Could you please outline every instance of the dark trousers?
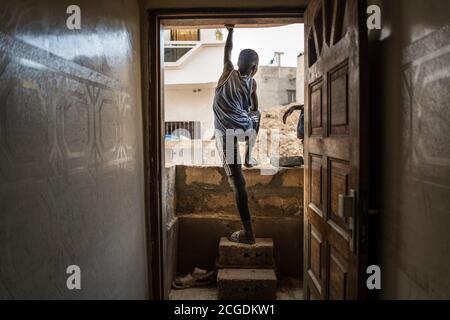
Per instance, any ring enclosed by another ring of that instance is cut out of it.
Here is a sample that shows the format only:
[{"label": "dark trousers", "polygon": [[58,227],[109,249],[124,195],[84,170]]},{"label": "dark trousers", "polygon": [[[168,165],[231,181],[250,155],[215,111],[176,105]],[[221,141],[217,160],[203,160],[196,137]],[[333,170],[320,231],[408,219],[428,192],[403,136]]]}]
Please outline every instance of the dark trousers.
[{"label": "dark trousers", "polygon": [[[237,137],[227,136],[223,136],[220,138],[216,137],[217,141],[218,139],[222,140],[217,142],[217,148],[222,161],[223,167],[227,176],[229,184],[233,191],[235,196],[235,202],[241,218],[242,222],[251,220],[248,205],[248,197],[246,189],[246,182],[243,174],[240,154],[239,153],[239,145]],[[226,142],[227,139],[234,140],[231,142]]]},{"label": "dark trousers", "polygon": [[243,173],[241,165],[233,164],[229,166],[231,174],[228,176],[228,181],[234,193],[235,197],[235,202],[242,222],[250,221],[251,219],[249,210],[248,205],[248,195],[246,189],[246,182]]},{"label": "dark trousers", "polygon": [[[251,221],[248,205],[248,195],[246,189],[246,182],[243,174],[240,154],[239,149],[238,137],[234,136],[216,136],[216,143],[228,181],[230,186],[234,192],[236,205],[240,215],[242,222],[247,222]],[[249,114],[252,120],[254,130],[244,138],[246,142],[246,148],[252,148],[256,140],[256,136],[259,130],[260,114],[257,110],[256,112],[250,112]],[[248,150],[247,155],[251,153]]]}]

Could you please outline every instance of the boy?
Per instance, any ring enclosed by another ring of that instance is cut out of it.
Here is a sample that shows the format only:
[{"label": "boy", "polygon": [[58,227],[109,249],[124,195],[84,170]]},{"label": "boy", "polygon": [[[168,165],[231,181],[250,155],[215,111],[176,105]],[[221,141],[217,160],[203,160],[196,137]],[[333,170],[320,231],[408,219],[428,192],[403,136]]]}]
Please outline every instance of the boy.
[{"label": "boy", "polygon": [[256,135],[259,128],[260,114],[258,110],[258,101],[256,93],[256,83],[253,77],[257,73],[259,60],[257,53],[253,50],[247,49],[241,51],[238,61],[238,70],[235,70],[231,60],[231,54],[233,45],[232,41],[234,26],[226,26],[228,34],[225,46],[224,59],[224,69],[216,88],[213,106],[216,144],[218,150],[231,187],[235,194],[235,200],[244,229],[233,233],[229,238],[231,241],[249,244],[254,244],[255,240],[248,204],[245,180],[242,171],[238,141],[246,140],[245,166],[250,167],[256,164],[255,160],[251,157],[251,150],[256,139]]}]

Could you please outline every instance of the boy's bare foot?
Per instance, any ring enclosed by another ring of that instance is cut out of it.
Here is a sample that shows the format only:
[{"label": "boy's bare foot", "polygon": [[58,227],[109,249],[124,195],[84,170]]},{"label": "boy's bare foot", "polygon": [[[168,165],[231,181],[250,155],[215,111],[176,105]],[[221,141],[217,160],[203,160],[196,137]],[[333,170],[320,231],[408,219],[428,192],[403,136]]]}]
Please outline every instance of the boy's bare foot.
[{"label": "boy's bare foot", "polygon": [[243,230],[239,230],[241,231],[237,231],[230,235],[229,240],[233,242],[239,243],[250,244],[254,244],[255,242],[255,238],[253,234],[254,233],[249,233]]}]

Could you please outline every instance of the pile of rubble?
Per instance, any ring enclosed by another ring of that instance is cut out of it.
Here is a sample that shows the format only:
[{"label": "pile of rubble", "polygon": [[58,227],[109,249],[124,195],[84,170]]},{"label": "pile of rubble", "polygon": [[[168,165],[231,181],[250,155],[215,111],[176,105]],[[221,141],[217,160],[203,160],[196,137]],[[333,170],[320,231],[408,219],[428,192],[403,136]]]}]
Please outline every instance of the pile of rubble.
[{"label": "pile of rubble", "polygon": [[296,132],[300,111],[295,111],[287,120],[286,125],[283,124],[283,116],[286,110],[294,104],[283,106],[274,106],[261,112],[261,125],[260,129],[264,129],[268,130],[278,129],[280,133],[279,152],[281,157],[290,156],[303,156],[303,144],[297,137],[297,132]]},{"label": "pile of rubble", "polygon": [[[294,157],[303,156],[303,144],[297,137],[296,129],[300,112],[296,110],[287,120],[286,126],[282,120],[285,111],[293,104],[284,106],[275,106],[261,111],[261,120],[260,133],[253,154],[261,166],[269,166],[271,163],[271,159],[281,157]],[[165,142],[165,156],[166,164],[179,164],[190,165],[194,163],[193,159],[198,157],[192,158],[192,154],[198,151],[200,154],[201,163],[195,163],[197,165],[221,165],[220,159],[215,152],[216,148],[214,140],[203,140],[198,150],[194,148],[193,140],[166,141]],[[271,137],[274,130],[278,130],[279,136],[279,145],[277,150],[272,150],[271,145],[272,141]],[[240,147],[241,155],[245,155],[245,145],[241,142]]]}]

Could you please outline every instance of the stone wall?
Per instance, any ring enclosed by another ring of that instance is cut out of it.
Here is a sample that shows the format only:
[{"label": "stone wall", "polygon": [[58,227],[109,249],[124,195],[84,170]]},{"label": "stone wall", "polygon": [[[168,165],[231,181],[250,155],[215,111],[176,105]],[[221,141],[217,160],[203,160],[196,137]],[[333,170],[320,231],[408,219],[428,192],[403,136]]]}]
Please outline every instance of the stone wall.
[{"label": "stone wall", "polygon": [[[234,204],[234,197],[223,168],[219,167],[208,167],[176,166],[176,214],[178,218],[178,243],[177,270],[181,273],[190,272],[196,266],[209,269],[213,267],[217,256],[217,250],[220,237],[227,236],[233,231],[242,228],[239,217]],[[247,189],[249,197],[249,204],[256,236],[274,238],[276,264],[279,274],[300,277],[302,273],[303,249],[303,168],[282,168],[278,173],[272,176],[262,176],[259,169],[245,169],[244,173],[247,183]]]},{"label": "stone wall", "polygon": [[[230,187],[223,168],[219,167],[206,167],[178,166],[176,173],[176,210],[177,214],[203,213],[216,214],[235,214],[234,194]],[[299,217],[303,211],[303,168],[281,168],[277,175],[260,175],[260,169],[244,170],[248,191],[250,212],[255,216],[270,216]]]}]

